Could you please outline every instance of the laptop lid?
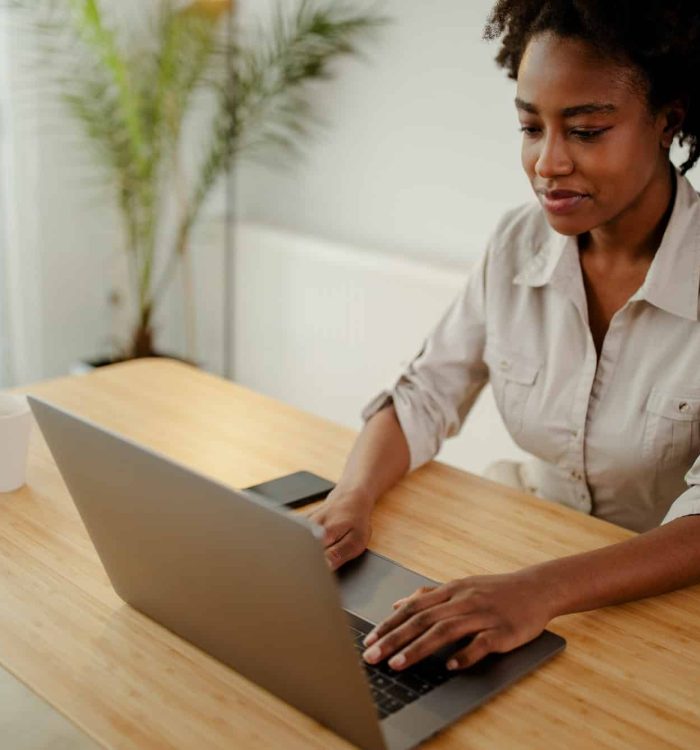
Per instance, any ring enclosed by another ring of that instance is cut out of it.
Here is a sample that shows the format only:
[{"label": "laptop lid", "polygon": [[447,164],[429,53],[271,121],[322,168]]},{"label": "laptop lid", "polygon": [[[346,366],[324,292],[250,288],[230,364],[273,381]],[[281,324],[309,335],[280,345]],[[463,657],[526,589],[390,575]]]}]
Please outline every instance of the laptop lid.
[{"label": "laptop lid", "polygon": [[324,560],[320,528],[301,517],[252,499],[111,432],[31,396],[29,403],[116,593],[130,605],[359,746],[371,750],[382,750],[386,747],[364,674],[355,652],[333,575]]}]

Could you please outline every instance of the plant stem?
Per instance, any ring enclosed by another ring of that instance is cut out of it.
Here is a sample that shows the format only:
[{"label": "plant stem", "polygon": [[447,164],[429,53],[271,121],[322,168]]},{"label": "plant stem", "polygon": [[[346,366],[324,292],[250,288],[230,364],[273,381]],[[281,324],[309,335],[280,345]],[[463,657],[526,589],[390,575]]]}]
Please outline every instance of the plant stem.
[{"label": "plant stem", "polygon": [[[192,276],[191,255],[189,251],[189,245],[186,240],[180,252],[183,290],[183,310],[185,325],[186,353],[189,360],[195,362],[197,357],[196,346],[196,325],[193,281]],[[188,211],[187,200],[187,194],[179,148],[173,152],[173,168],[175,192],[181,215],[186,215]]]}]

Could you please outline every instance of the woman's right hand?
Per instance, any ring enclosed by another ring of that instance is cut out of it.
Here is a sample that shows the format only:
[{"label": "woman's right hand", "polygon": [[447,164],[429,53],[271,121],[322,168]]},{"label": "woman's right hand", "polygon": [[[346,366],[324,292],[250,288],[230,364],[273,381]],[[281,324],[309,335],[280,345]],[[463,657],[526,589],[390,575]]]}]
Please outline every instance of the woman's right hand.
[{"label": "woman's right hand", "polygon": [[308,517],[325,529],[324,542],[326,559],[331,569],[335,570],[345,563],[361,554],[367,547],[371,534],[371,515],[373,503],[367,496],[358,491],[341,489],[336,487],[320,505],[309,513]]}]

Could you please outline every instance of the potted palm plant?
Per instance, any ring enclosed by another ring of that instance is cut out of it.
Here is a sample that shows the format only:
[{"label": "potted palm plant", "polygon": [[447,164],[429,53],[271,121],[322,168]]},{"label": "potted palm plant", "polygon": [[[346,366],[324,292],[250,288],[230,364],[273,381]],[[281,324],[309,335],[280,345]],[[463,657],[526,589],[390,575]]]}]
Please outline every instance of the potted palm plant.
[{"label": "potted palm plant", "polygon": [[[339,57],[355,54],[362,38],[385,21],[374,12],[353,10],[348,4],[321,0],[301,0],[291,14],[278,9],[269,22],[251,34],[231,33],[234,9],[232,0],[152,0],[144,5],[145,33],[129,36],[115,23],[100,0],[13,0],[12,4],[42,35],[44,69],[56,81],[58,93],[91,145],[95,163],[106,180],[119,211],[134,308],[132,329],[109,361],[157,354],[153,320],[178,266],[189,256],[191,234],[208,196],[236,159],[292,155],[315,123],[305,83],[330,78],[332,63]],[[196,163],[187,170],[182,166],[185,133],[189,131],[188,156],[197,151]],[[197,121],[194,130],[185,126],[193,118]],[[208,106],[199,106],[204,95]]]}]

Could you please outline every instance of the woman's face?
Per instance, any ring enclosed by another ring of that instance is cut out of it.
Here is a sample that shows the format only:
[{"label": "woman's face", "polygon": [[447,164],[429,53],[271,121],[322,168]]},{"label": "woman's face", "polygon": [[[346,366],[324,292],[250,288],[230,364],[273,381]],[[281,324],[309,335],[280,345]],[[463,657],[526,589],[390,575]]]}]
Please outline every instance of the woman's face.
[{"label": "woman's face", "polygon": [[522,163],[550,224],[557,231],[566,235],[577,235],[602,226],[613,226],[623,217],[633,215],[636,207],[644,204],[644,195],[660,180],[668,180],[668,148],[665,144],[666,115],[652,115],[648,106],[644,87],[632,69],[605,59],[584,41],[545,33],[534,37],[527,46],[518,72],[516,104],[523,134]]}]

